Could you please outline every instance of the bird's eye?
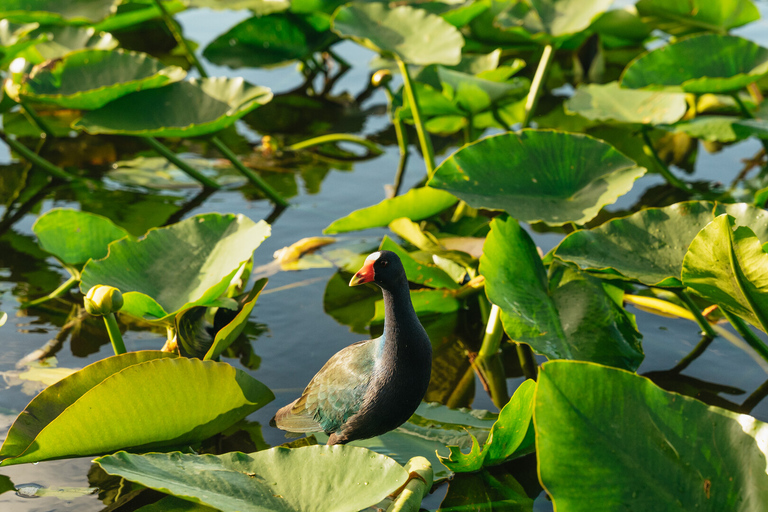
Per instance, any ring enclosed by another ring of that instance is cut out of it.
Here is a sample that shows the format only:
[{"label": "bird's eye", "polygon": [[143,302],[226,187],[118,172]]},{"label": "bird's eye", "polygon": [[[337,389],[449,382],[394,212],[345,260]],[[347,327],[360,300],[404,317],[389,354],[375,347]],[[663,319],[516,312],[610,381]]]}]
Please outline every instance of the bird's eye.
[{"label": "bird's eye", "polygon": [[380,266],[382,267],[386,267],[388,263],[388,261],[386,260],[381,260],[380,262]]}]

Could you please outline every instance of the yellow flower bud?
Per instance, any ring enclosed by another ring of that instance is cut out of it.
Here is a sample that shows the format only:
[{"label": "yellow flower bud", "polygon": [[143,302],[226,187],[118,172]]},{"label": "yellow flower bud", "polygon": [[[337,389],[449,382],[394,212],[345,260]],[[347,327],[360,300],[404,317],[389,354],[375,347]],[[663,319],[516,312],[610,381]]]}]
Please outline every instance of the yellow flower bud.
[{"label": "yellow flower bud", "polygon": [[87,312],[93,315],[101,316],[119,311],[122,307],[124,302],[121,292],[117,288],[104,285],[96,285],[89,290],[84,300],[85,308]]},{"label": "yellow flower bud", "polygon": [[371,78],[371,82],[374,87],[378,87],[383,85],[389,82],[392,78],[391,71],[384,69],[375,72]]}]

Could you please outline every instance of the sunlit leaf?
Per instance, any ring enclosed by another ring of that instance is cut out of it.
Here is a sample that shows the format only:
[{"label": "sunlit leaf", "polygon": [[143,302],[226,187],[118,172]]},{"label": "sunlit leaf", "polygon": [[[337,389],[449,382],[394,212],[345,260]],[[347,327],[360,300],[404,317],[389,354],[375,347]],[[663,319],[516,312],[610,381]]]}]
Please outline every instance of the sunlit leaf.
[{"label": "sunlit leaf", "polygon": [[473,439],[472,449],[467,455],[457,447],[449,445],[450,453],[449,457],[443,457],[438,453],[442,463],[452,471],[459,473],[477,471],[483,467],[496,465],[531,452],[534,447],[534,432],[532,420],[535,381],[529,379],[519,386],[510,400],[502,409],[497,420],[481,450],[477,441]]},{"label": "sunlit leaf", "polygon": [[265,278],[259,280],[255,283],[242,307],[233,320],[216,333],[213,344],[205,355],[204,359],[209,360],[218,358],[237,338],[241,334],[245,328],[250,314],[254,308],[259,295],[266,285],[268,280]]},{"label": "sunlit leaf", "polygon": [[528,496],[522,485],[510,474],[503,471],[493,471],[484,470],[477,473],[465,474],[458,474],[450,481],[446,495],[437,512],[463,512],[475,510],[480,510],[484,512],[533,512],[534,500]]},{"label": "sunlit leaf", "polygon": [[278,447],[249,454],[234,452],[221,455],[198,455],[177,453],[138,455],[122,452],[95,460],[105,471],[152,488],[226,511],[257,512],[271,512],[277,510],[288,512],[313,512],[319,510],[332,510],[340,512],[354,512],[377,503],[404,483],[408,476],[405,470],[391,458],[357,447],[340,445],[336,446],[309,446],[293,449]]},{"label": "sunlit leaf", "polygon": [[683,261],[689,246],[698,233],[718,215],[725,213],[735,217],[737,224],[749,226],[763,239],[768,239],[768,214],[762,209],[743,203],[729,205],[693,201],[679,203],[663,208],[648,208],[627,217],[616,219],[590,230],[580,230],[568,235],[555,250],[555,256],[564,261],[576,264],[583,269],[598,271],[609,270],[626,278],[648,285],[678,287],[682,286],[680,279]]},{"label": "sunlit leaf", "polygon": [[421,220],[441,212],[456,203],[458,199],[452,194],[429,187],[422,187],[413,189],[402,195],[387,199],[373,206],[354,211],[345,217],[336,220],[324,229],[324,233],[331,234],[386,226],[395,219],[406,217],[416,221]]},{"label": "sunlit leaf", "polygon": [[44,26],[31,31],[28,37],[45,37],[47,41],[36,44],[32,47],[22,52],[21,56],[31,63],[38,64],[47,60],[60,58],[71,52],[87,48],[102,50],[112,50],[118,45],[118,41],[110,34],[96,31],[92,28],[88,28],[73,26]]},{"label": "sunlit leaf", "polygon": [[190,7],[201,8],[208,8],[216,10],[250,10],[259,16],[265,16],[272,13],[287,10],[290,6],[290,2],[286,0],[186,0]]},{"label": "sunlit leaf", "polygon": [[643,91],[620,89],[617,82],[611,82],[607,84],[589,84],[580,86],[572,97],[566,103],[566,109],[589,119],[604,121],[615,121],[624,123],[659,124],[670,124],[679,121],[688,109],[684,93],[669,93],[654,91]]},{"label": "sunlit leaf", "polygon": [[536,432],[540,479],[558,510],[581,511],[612,510],[623,507],[633,510],[686,510],[747,512],[760,509],[768,500],[768,481],[765,440],[768,433],[768,426],[752,417],[709,406],[695,399],[662,390],[647,379],[631,373],[587,363],[558,361],[544,364],[540,372],[535,400]]},{"label": "sunlit leaf", "polygon": [[5,19],[17,23],[32,23],[36,22],[42,24],[68,24],[81,25],[97,22],[115,12],[119,0],[4,0],[0,6],[0,19]]},{"label": "sunlit leaf", "polygon": [[228,427],[273,399],[272,392],[245,373],[227,364],[172,357],[169,353],[142,351],[128,353],[99,361],[65,378],[45,390],[32,401],[16,420],[0,450],[4,465],[60,458],[99,454],[122,448],[154,449],[165,446],[177,446],[202,440]]},{"label": "sunlit leaf", "polygon": [[23,99],[33,102],[52,104],[62,108],[83,109],[96,109],[119,97],[139,90],[155,88],[183,79],[186,73],[182,68],[175,66],[165,66],[159,61],[145,54],[120,50],[98,50],[87,49],[69,53],[61,59],[53,60],[37,66],[22,83],[19,92]]},{"label": "sunlit leaf", "polygon": [[508,2],[508,8],[498,15],[495,23],[503,29],[522,27],[532,33],[544,32],[554,37],[565,36],[579,32],[588,27],[594,18],[605,11],[610,7],[612,0],[531,0],[530,3],[516,2]]},{"label": "sunlit leaf", "polygon": [[496,218],[492,223],[480,262],[480,272],[486,279],[486,293],[490,301],[500,307],[503,327],[512,340],[529,344],[536,351],[552,359],[585,360],[632,370],[636,369],[644,357],[640,343],[641,336],[628,314],[613,298],[600,280],[571,269],[560,268],[549,277],[530,237],[515,220]]},{"label": "sunlit leaf", "polygon": [[88,112],[80,119],[74,123],[73,127],[95,134],[101,133],[172,137],[186,137],[203,135],[223,129],[252,110],[268,102],[273,95],[267,87],[249,85],[241,78],[221,78],[192,79],[162,87],[128,94],[96,110]]},{"label": "sunlit leaf", "polygon": [[226,290],[233,276],[265,238],[270,235],[270,226],[263,221],[256,223],[241,215],[202,214],[167,227],[150,230],[145,237],[138,241],[126,239],[111,244],[108,257],[102,260],[90,261],[83,270],[81,289],[84,293],[97,284],[113,286],[121,290],[125,302],[121,312],[140,318],[151,320],[164,320],[189,307],[218,305],[217,300]]},{"label": "sunlit leaf", "polygon": [[68,209],[53,209],[38,218],[32,228],[39,240],[41,247],[65,263],[72,265],[80,265],[91,259],[99,259],[107,256],[109,243],[130,235],[128,232],[105,217],[87,212]]},{"label": "sunlit leaf", "polygon": [[646,53],[631,62],[624,71],[621,78],[621,86],[628,88],[642,88],[675,92],[710,93],[725,93],[735,91],[755,82],[768,73],[768,50],[746,39],[735,36],[715,34],[703,34],[684,38]]},{"label": "sunlit leaf", "polygon": [[751,0],[719,0],[715,2],[707,0],[640,0],[636,5],[639,14],[643,16],[651,16],[664,19],[675,25],[689,25],[696,28],[711,31],[724,32],[759,19],[761,14]]},{"label": "sunlit leaf", "polygon": [[488,137],[463,147],[441,163],[429,183],[430,187],[447,190],[477,208],[504,210],[512,216],[524,222],[543,221],[553,225],[561,225],[569,222],[584,223],[593,218],[603,206],[614,203],[617,198],[631,189],[634,181],[645,173],[644,169],[606,143],[588,136],[563,132],[531,130],[527,129]]},{"label": "sunlit leaf", "polygon": [[423,65],[436,64],[457,65],[460,61],[464,40],[460,32],[453,26],[440,17],[407,5],[392,7],[378,3],[353,2],[343,6],[336,11],[333,21],[333,30],[341,36],[353,38],[359,43],[376,51],[396,55],[406,63]]},{"label": "sunlit leaf", "polygon": [[387,250],[395,252],[400,258],[409,281],[433,288],[445,288],[454,290],[460,287],[447,273],[437,266],[433,264],[426,264],[418,261],[408,254],[409,253],[390,238],[385,236],[380,247],[381,250]]}]

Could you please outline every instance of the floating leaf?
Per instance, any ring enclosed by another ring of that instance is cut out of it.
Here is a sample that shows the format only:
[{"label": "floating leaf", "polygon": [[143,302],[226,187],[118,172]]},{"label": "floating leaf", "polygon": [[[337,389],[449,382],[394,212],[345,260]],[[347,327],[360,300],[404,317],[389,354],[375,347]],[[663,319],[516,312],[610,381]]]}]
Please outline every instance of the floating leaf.
[{"label": "floating leaf", "polygon": [[644,169],[606,143],[588,136],[554,131],[526,130],[511,132],[485,138],[475,143],[464,146],[441,163],[429,183],[430,187],[447,190],[477,208],[504,210],[517,219],[527,222],[543,221],[553,225],[561,225],[569,222],[584,223],[596,216],[600,209],[631,189],[634,181],[645,173]]},{"label": "floating leaf", "polygon": [[215,10],[250,10],[259,16],[265,16],[277,12],[287,10],[290,6],[290,1],[286,0],[187,0],[189,7],[200,8],[207,8]]},{"label": "floating leaf", "polygon": [[768,426],[752,417],[709,406],[691,398],[662,390],[647,379],[631,373],[587,363],[558,361],[544,364],[540,371],[535,401],[536,437],[540,480],[552,499],[557,510],[582,511],[615,510],[618,504],[631,504],[631,509],[650,510],[752,511],[761,509],[768,500],[768,481],[765,440],[768,433]]},{"label": "floating leaf", "polygon": [[[205,48],[203,55],[214,64],[228,66],[235,69],[243,67],[258,67],[279,65],[293,60],[306,58],[337,40],[336,36],[329,31],[329,17],[317,14],[303,15],[288,12],[278,14],[258,15],[243,21],[218,37]],[[269,5],[276,2],[263,2]]]},{"label": "floating leaf", "polygon": [[338,322],[349,327],[354,332],[361,334],[367,334],[367,327],[375,313],[375,303],[380,296],[371,289],[364,286],[352,287],[348,286],[349,279],[343,278],[341,274],[336,273],[331,276],[324,291],[323,304],[324,311]]},{"label": "floating leaf", "polygon": [[253,286],[241,309],[237,314],[234,319],[216,333],[213,344],[205,355],[204,360],[210,360],[218,358],[237,338],[243,331],[247,323],[250,314],[253,309],[260,294],[266,285],[268,280],[264,278],[257,281]]},{"label": "floating leaf", "polygon": [[21,54],[29,63],[39,64],[47,60],[62,58],[70,52],[87,48],[101,50],[112,50],[118,45],[118,41],[110,34],[96,31],[91,27],[87,28],[74,26],[53,26],[47,25],[31,31],[28,37],[45,37],[47,41],[36,44]]},{"label": "floating leaf", "polygon": [[138,241],[126,239],[111,244],[109,256],[103,260],[91,261],[83,269],[81,289],[84,293],[97,284],[113,286],[121,290],[125,302],[120,312],[149,320],[165,320],[181,310],[196,306],[213,306],[226,290],[233,276],[265,238],[270,235],[270,227],[264,220],[256,223],[241,215],[204,214],[193,217],[167,227],[150,230],[145,237]]},{"label": "floating leaf", "polygon": [[[438,290],[423,289],[411,291],[411,300],[417,315],[442,314],[458,311],[462,304],[451,291],[443,289]],[[383,300],[377,300],[375,304],[375,313],[371,322],[376,323],[380,323],[384,322],[385,315],[384,304]]]},{"label": "floating leaf", "polygon": [[585,360],[632,370],[638,367],[643,358],[640,342],[641,335],[637,332],[632,319],[598,279],[571,269],[552,269],[549,279],[531,238],[514,219],[495,218],[492,222],[480,262],[480,272],[486,279],[486,293],[490,301],[500,307],[503,327],[512,340],[529,344],[535,350],[551,359],[566,359]]},{"label": "floating leaf", "polygon": [[108,252],[108,245],[114,241],[129,236],[129,233],[105,217],[87,212],[68,209],[53,209],[38,218],[32,228],[39,240],[40,246],[46,251],[52,254],[64,263],[75,266],[81,265],[90,259],[97,259],[104,258]]},{"label": "floating leaf", "polygon": [[595,271],[608,270],[625,278],[652,286],[682,287],[680,277],[684,257],[692,240],[717,215],[727,213],[736,218],[737,224],[750,226],[761,239],[768,239],[768,214],[762,209],[743,203],[724,205],[701,201],[681,202],[664,208],[649,208],[623,218],[616,219],[590,230],[580,230],[568,235],[555,250],[555,256],[563,261],[574,263],[583,269]]},{"label": "floating leaf", "polygon": [[100,458],[95,461],[107,472],[158,490],[226,511],[257,512],[271,512],[277,510],[288,512],[313,512],[319,510],[327,510],[355,512],[377,503],[404,483],[408,476],[405,470],[391,458],[361,448],[342,446],[309,446],[293,449],[278,447],[249,454],[236,452],[219,455],[196,455],[179,453],[138,455],[122,452]]},{"label": "floating leaf", "polygon": [[202,135],[218,131],[230,125],[255,108],[266,103],[273,97],[269,88],[247,84],[242,78],[220,78],[193,79],[150,90],[139,91],[122,97],[98,109],[86,113],[82,118],[75,122],[72,126],[94,134],[102,133],[167,137],[189,137]]},{"label": "floating leaf", "polygon": [[672,127],[675,132],[682,132],[692,137],[707,141],[731,142],[743,138],[736,131],[735,126],[742,118],[734,116],[704,115],[690,120],[677,123]]},{"label": "floating leaf", "polygon": [[376,205],[357,210],[342,218],[335,221],[322,231],[327,234],[332,234],[385,226],[394,220],[403,217],[416,221],[438,214],[456,203],[458,199],[452,194],[429,187],[421,187],[410,190],[406,194],[382,201]]},{"label": "floating leaf", "polygon": [[531,0],[530,3],[510,2],[508,8],[498,15],[495,21],[497,25],[504,29],[523,27],[529,32],[534,33],[543,32],[554,37],[566,36],[580,32],[588,27],[594,18],[604,12],[610,7],[612,0]]},{"label": "floating leaf", "polygon": [[442,18],[420,9],[405,5],[392,7],[379,3],[352,2],[341,7],[336,11],[333,21],[333,30],[343,37],[350,37],[362,45],[384,54],[393,54],[407,63],[420,65],[437,64],[458,65],[461,59],[461,49],[464,45],[464,39],[457,29]]},{"label": "floating leaf", "polygon": [[622,89],[618,86],[618,82],[611,82],[607,84],[588,84],[580,86],[572,97],[566,103],[566,110],[578,114],[588,119],[603,121],[614,121],[623,123],[660,124],[670,124],[679,121],[687,111],[687,105],[684,93],[670,93],[654,91],[642,91]]},{"label": "floating leaf", "polygon": [[468,454],[463,453],[457,446],[449,446],[450,454],[447,458],[439,455],[442,463],[454,472],[471,472],[479,470],[483,467],[496,465],[531,452],[534,447],[534,433],[532,419],[535,381],[529,379],[523,382],[518,388],[510,400],[502,409],[496,422],[493,426],[486,442],[481,451],[477,440],[473,438],[472,448]]},{"label": "floating leaf", "polygon": [[682,24],[704,30],[724,33],[732,29],[760,19],[760,12],[751,0],[719,0],[715,2],[708,0],[640,0],[636,5],[639,14],[645,17],[649,16],[668,20],[670,24],[679,26]]},{"label": "floating leaf", "polygon": [[532,512],[534,508],[534,501],[527,493],[524,487],[510,474],[504,471],[493,471],[484,470],[477,473],[456,475],[448,485],[448,490],[438,510],[442,512],[460,512],[476,510],[486,512]]},{"label": "floating leaf", "polygon": [[768,276],[765,271],[768,264],[768,257],[754,231],[745,225],[736,227],[736,219],[728,214],[722,214],[709,223],[691,242],[682,264],[682,279],[684,284],[706,299],[745,319],[763,331],[768,332]]},{"label": "floating leaf", "polygon": [[0,6],[0,19],[6,19],[15,23],[38,23],[42,25],[72,24],[77,25],[89,24],[100,20],[115,12],[119,0],[4,0]]},{"label": "floating leaf", "polygon": [[155,88],[184,79],[186,73],[182,68],[175,66],[167,66],[146,54],[116,50],[86,49],[69,53],[61,59],[46,62],[35,67],[22,83],[19,92],[23,99],[33,102],[52,104],[62,108],[81,109],[96,109],[122,96],[139,90]]},{"label": "floating leaf", "polygon": [[386,235],[381,243],[380,250],[388,250],[394,252],[399,256],[407,275],[409,281],[415,283],[434,288],[445,288],[454,290],[460,287],[445,271],[435,265],[425,264],[414,259],[408,252]]},{"label": "floating leaf", "polygon": [[715,34],[702,34],[684,38],[641,55],[627,66],[621,77],[621,86],[634,89],[643,88],[676,92],[680,91],[696,93],[724,93],[736,91],[758,80],[768,73],[768,50],[748,40],[735,36]]}]

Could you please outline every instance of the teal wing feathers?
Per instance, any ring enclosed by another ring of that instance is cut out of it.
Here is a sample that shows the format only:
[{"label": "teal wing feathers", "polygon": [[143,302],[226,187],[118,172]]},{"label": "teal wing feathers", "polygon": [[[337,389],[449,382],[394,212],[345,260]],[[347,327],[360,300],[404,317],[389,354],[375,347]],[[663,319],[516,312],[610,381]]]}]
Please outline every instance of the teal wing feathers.
[{"label": "teal wing feathers", "polygon": [[344,348],[333,356],[313,378],[306,387],[301,397],[291,404],[283,408],[277,413],[275,420],[278,427],[291,432],[311,432],[324,431],[328,433],[336,431],[345,421],[359,410],[368,387],[375,362],[375,356],[380,339],[359,342]]}]

